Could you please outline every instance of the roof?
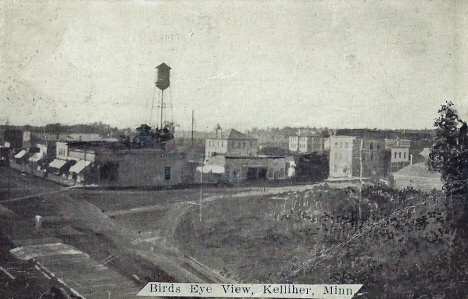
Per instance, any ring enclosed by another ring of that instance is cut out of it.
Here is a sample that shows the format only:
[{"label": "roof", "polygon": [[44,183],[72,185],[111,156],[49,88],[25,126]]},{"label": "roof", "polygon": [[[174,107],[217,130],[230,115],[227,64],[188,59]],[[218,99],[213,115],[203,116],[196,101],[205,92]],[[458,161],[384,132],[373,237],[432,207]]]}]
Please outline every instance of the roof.
[{"label": "roof", "polygon": [[30,162],[38,162],[43,157],[44,153],[45,152],[41,151],[39,152],[38,152],[31,156],[29,159]]},{"label": "roof", "polygon": [[80,159],[77,163],[72,166],[69,170],[69,172],[79,173],[92,162],[89,161],[81,160]]},{"label": "roof", "polygon": [[24,157],[26,153],[26,151],[24,150],[22,150],[13,157],[19,159]]},{"label": "roof", "polygon": [[234,129],[229,129],[225,131],[222,131],[222,134],[220,139],[235,139],[252,140],[256,140],[256,139],[252,137],[242,133]]},{"label": "roof", "polygon": [[225,157],[223,156],[214,156],[204,163],[203,167],[197,167],[197,170],[200,171],[203,169],[203,173],[216,173],[221,174],[225,172]]},{"label": "roof", "polygon": [[60,134],[59,139],[61,141],[102,141],[103,139],[100,134],[92,133],[82,133],[84,134],[78,133],[70,133],[68,134]]},{"label": "roof", "polygon": [[54,159],[50,164],[49,162],[49,167],[56,168],[60,169],[61,168],[67,163],[67,161],[58,159]]},{"label": "roof", "polygon": [[428,159],[429,158],[430,150],[429,148],[424,148],[419,154],[425,158],[426,159]]},{"label": "roof", "polygon": [[411,140],[401,139],[387,139],[386,137],[385,141],[385,145],[386,149],[397,148],[410,148],[411,144]]},{"label": "roof", "polygon": [[409,165],[394,173],[394,175],[399,176],[421,177],[432,178],[440,178],[441,174],[437,172],[430,172],[424,162],[420,162],[422,163],[417,163],[410,165]]},{"label": "roof", "polygon": [[170,71],[171,67],[170,67],[166,64],[164,62],[162,63],[155,68],[159,69],[164,70],[164,71],[169,69]]}]

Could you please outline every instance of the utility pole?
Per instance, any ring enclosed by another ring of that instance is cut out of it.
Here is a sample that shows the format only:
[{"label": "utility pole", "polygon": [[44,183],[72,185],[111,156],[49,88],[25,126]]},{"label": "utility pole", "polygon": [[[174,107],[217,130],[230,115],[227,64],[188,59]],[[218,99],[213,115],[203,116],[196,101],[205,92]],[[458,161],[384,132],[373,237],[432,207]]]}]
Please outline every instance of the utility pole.
[{"label": "utility pole", "polygon": [[363,139],[361,139],[360,146],[360,198],[362,201],[362,192],[363,176],[362,172],[363,172],[362,152],[363,152]]},{"label": "utility pole", "polygon": [[205,158],[205,154],[203,154],[203,158],[201,168],[201,182],[200,195],[199,206],[199,210],[200,224],[202,221],[202,209],[203,191],[203,169]]},{"label": "utility pole", "polygon": [[192,119],[191,134],[191,144],[193,148],[194,142],[194,110],[192,110]]}]

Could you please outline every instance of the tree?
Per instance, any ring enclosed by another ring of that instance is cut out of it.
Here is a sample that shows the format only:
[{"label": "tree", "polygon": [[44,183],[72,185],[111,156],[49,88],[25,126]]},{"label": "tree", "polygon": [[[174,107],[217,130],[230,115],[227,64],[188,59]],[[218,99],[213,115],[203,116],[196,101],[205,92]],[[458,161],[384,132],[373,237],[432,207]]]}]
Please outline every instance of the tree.
[{"label": "tree", "polygon": [[455,199],[459,200],[464,204],[468,203],[468,126],[458,115],[452,102],[448,102],[439,109],[439,118],[435,120],[434,126],[436,127],[436,135],[431,152],[429,156],[429,164],[430,168],[437,170],[441,173],[444,184],[444,189],[447,195]]},{"label": "tree", "polygon": [[297,181],[307,182],[312,182],[325,180],[328,176],[329,172],[329,157],[325,154],[320,154],[313,152],[314,153],[302,155],[299,159],[297,163],[295,176]]}]

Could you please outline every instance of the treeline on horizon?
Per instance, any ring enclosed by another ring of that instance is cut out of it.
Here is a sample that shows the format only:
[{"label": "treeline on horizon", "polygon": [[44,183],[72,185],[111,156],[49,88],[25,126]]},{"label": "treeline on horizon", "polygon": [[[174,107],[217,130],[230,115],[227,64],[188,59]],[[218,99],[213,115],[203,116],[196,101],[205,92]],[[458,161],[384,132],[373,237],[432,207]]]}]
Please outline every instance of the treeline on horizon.
[{"label": "treeline on horizon", "polygon": [[[339,135],[362,136],[368,135],[372,136],[377,134],[379,137],[392,138],[415,135],[424,135],[428,137],[434,134],[434,129],[389,129],[363,128],[355,129],[345,128],[339,129],[319,128],[307,126],[296,127],[286,126],[282,128],[276,127],[259,128],[255,127],[244,132],[249,135],[256,136],[266,134],[288,136],[296,134],[301,131],[306,132],[314,131],[320,133],[323,137],[327,137],[332,133]],[[37,126],[25,125],[21,126],[9,125],[0,125],[0,130],[14,129],[53,134],[66,133],[82,133],[118,136],[123,135],[135,130],[137,128],[127,128],[123,129],[115,127],[100,122],[96,122],[91,124],[83,124],[67,125],[58,123],[52,124],[48,124],[44,126]],[[188,130],[180,130],[185,132]],[[203,132],[195,130],[198,132]]]}]

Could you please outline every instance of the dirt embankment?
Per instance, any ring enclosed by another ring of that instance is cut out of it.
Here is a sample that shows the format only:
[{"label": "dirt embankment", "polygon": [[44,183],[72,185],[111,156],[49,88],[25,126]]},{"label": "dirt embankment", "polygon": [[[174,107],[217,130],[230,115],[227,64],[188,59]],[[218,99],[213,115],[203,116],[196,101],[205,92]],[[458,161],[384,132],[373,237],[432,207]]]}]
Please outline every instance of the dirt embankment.
[{"label": "dirt embankment", "polygon": [[[223,198],[204,204],[201,223],[198,209],[194,207],[180,217],[174,238],[183,251],[209,266],[238,281],[251,283],[260,282],[283,283],[287,282],[306,283],[364,283],[364,298],[400,298],[404,297],[425,298],[431,294],[450,294],[459,299],[463,288],[463,282],[468,276],[466,262],[454,261],[450,259],[458,255],[455,250],[468,253],[466,242],[460,240],[453,228],[447,203],[441,194],[423,194],[410,190],[402,192],[382,187],[365,187],[361,195],[358,190],[317,187],[312,190],[270,195]],[[447,283],[430,284],[435,278]]]}]

